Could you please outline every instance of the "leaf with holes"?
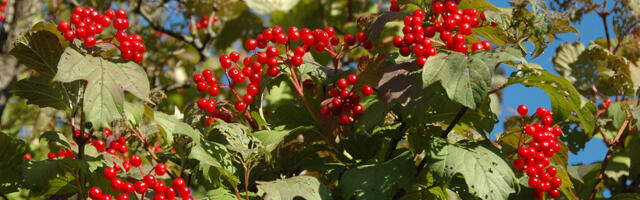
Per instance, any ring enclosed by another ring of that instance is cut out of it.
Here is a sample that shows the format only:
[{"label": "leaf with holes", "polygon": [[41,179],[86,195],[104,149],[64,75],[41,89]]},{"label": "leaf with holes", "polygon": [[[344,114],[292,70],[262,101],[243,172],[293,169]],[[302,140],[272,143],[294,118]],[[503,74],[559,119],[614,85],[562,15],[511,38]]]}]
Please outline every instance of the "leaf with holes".
[{"label": "leaf with holes", "polygon": [[135,96],[143,100],[147,100],[150,92],[149,83],[145,71],[138,65],[132,62],[122,63],[115,63],[102,58],[89,55],[84,56],[79,52],[72,48],[67,48],[62,55],[56,75],[53,80],[66,83],[81,80],[88,81],[84,93],[84,100],[83,105],[87,120],[93,123],[95,128],[105,127],[114,120],[123,118],[124,106],[124,91],[128,91]]},{"label": "leaf with holes", "polygon": [[444,139],[438,138],[434,138],[429,148],[428,157],[429,167],[436,176],[446,184],[459,174],[463,176],[470,193],[482,199],[506,199],[510,194],[515,192],[514,187],[516,187],[517,180],[513,171],[508,163],[493,145],[487,141],[474,142],[465,140],[452,144],[447,143]]}]

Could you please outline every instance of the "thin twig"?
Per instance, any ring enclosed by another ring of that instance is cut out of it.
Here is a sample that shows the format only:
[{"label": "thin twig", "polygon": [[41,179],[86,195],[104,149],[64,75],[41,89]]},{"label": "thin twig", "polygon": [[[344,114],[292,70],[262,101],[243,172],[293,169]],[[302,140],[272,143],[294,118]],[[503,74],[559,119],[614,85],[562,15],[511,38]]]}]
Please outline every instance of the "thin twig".
[{"label": "thin twig", "polygon": [[448,135],[459,121],[468,109],[467,107],[462,107],[456,115],[452,122],[450,124],[442,135],[441,137],[446,139]]}]

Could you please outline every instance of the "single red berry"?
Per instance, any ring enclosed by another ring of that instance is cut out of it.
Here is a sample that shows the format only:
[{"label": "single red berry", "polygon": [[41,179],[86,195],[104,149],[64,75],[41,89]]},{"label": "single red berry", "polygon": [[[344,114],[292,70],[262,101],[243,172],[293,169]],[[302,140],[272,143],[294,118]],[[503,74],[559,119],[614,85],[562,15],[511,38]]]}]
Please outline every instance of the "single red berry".
[{"label": "single red berry", "polygon": [[130,198],[127,194],[123,193],[120,193],[116,198],[116,200],[130,200]]},{"label": "single red berry", "polygon": [[102,190],[98,187],[94,187],[96,186],[89,188],[89,197],[93,198],[91,199],[96,199],[100,198],[100,197],[102,194]]},{"label": "single red berry", "polygon": [[160,194],[156,194],[153,198],[153,200],[165,200],[167,199],[164,195]]},{"label": "single red berry", "polygon": [[535,177],[530,177],[528,181],[529,186],[532,188],[538,188],[541,182],[540,179],[539,179]]},{"label": "single red berry", "polygon": [[32,159],[32,155],[29,153],[25,153],[23,156],[23,160],[26,161],[27,161]]},{"label": "single red berry", "polygon": [[184,198],[185,197],[187,197],[191,195],[191,191],[189,187],[183,187],[179,189],[178,188],[178,192],[180,196]]},{"label": "single red berry", "polygon": [[139,167],[141,165],[142,161],[141,157],[139,155],[135,154],[134,154],[130,156],[129,159],[130,164],[135,167]]},{"label": "single red berry", "polygon": [[553,177],[552,179],[551,177],[550,183],[553,188],[557,188],[562,184],[562,180],[558,177]]},{"label": "single red berry", "polygon": [[236,101],[234,104],[234,108],[238,111],[244,111],[246,108],[246,104],[242,101],[238,100],[240,101]]},{"label": "single red berry", "polygon": [[484,47],[485,50],[490,50],[492,45],[491,44],[489,41],[482,41],[482,43]]},{"label": "single red berry", "polygon": [[360,42],[365,42],[367,39],[367,35],[363,32],[358,32],[356,35],[357,41]]},{"label": "single red berry", "polygon": [[553,119],[552,116],[548,115],[547,115],[543,117],[542,118],[542,124],[548,126],[552,125],[551,124]]},{"label": "single red berry", "polygon": [[146,193],[148,185],[143,181],[137,181],[134,186],[135,190],[138,194],[142,194]]},{"label": "single red berry", "polygon": [[254,39],[248,39],[245,43],[245,47],[249,50],[255,50],[257,46],[257,41]]},{"label": "single red berry", "polygon": [[453,1],[446,1],[444,5],[446,11],[450,13],[452,13],[456,12],[457,8],[457,6],[455,2]]},{"label": "single red berry", "polygon": [[357,104],[353,107],[353,111],[355,113],[353,114],[360,115],[364,113],[364,109],[362,105],[358,103],[359,104]]},{"label": "single red berry", "polygon": [[369,85],[363,85],[362,88],[362,92],[364,96],[368,96],[372,94],[373,92],[373,88]]},{"label": "single red berry", "polygon": [[180,177],[176,178],[172,181],[172,186],[177,189],[179,189],[185,187],[186,183],[185,183],[184,179],[183,179]]},{"label": "single red berry", "polygon": [[251,104],[253,101],[253,96],[248,94],[244,94],[246,95],[243,95],[242,100],[245,104]]},{"label": "single red berry", "polygon": [[517,112],[522,116],[524,116],[528,114],[528,107],[525,105],[519,105],[517,108]]},{"label": "single red berry", "polygon": [[418,66],[422,68],[426,63],[427,61],[427,57],[423,56],[421,56],[416,59],[416,63]]},{"label": "single red berry", "polygon": [[110,186],[112,190],[117,191],[121,190],[123,186],[123,181],[121,179],[117,178],[113,178],[112,180],[111,178]]},{"label": "single red berry", "polygon": [[344,115],[340,115],[338,119],[338,123],[343,126],[348,125],[350,121],[348,116]]},{"label": "single red berry", "polygon": [[346,79],[342,78],[338,80],[336,84],[336,86],[342,89],[346,89],[344,88],[348,87],[348,83]]},{"label": "single red berry", "polygon": [[298,55],[294,55],[296,56],[292,57],[291,62],[294,66],[298,66],[302,65],[303,61],[303,60],[302,56]]},{"label": "single red berry", "polygon": [[444,12],[445,8],[444,3],[438,0],[434,2],[432,6],[433,10],[434,13],[436,14],[440,14]]},{"label": "single red berry", "polygon": [[269,67],[267,73],[269,76],[274,77],[278,75],[279,71],[280,70],[276,67]]},{"label": "single red berry", "polygon": [[347,82],[352,85],[354,85],[357,81],[358,79],[356,75],[354,74],[349,74],[351,75],[347,76]]},{"label": "single red berry", "polygon": [[127,182],[123,184],[122,191],[123,193],[128,194],[132,193],[135,189],[135,188],[134,184],[130,182]]},{"label": "single red berry", "polygon": [[513,165],[515,169],[520,170],[524,169],[525,164],[523,160],[519,158],[517,159],[515,159]]},{"label": "single red berry", "polygon": [[200,82],[198,82],[197,85],[197,89],[199,92],[203,92],[207,90],[208,88],[208,86],[206,82],[202,81]]},{"label": "single red berry", "polygon": [[75,32],[71,30],[68,30],[64,32],[64,36],[65,40],[69,41],[73,41],[73,40],[75,37]]},{"label": "single red berry", "polygon": [[153,185],[154,182],[155,184],[155,176],[148,174],[143,177],[143,181],[148,185],[146,186]]},{"label": "single red berry", "polygon": [[343,39],[344,41],[347,45],[347,46],[351,46],[355,44],[356,40],[354,36],[352,34],[348,34],[346,35],[345,35]]},{"label": "single red berry", "polygon": [[172,187],[166,187],[163,193],[163,195],[171,199],[172,197],[173,199],[176,194],[176,189]]},{"label": "single red berry", "polygon": [[560,196],[560,191],[557,189],[552,189],[554,190],[550,190],[548,193],[551,198],[556,198]]},{"label": "single red berry", "polygon": [[117,173],[117,172],[114,168],[108,167],[103,171],[103,177],[107,180],[111,180],[116,177]]},{"label": "single red berry", "polygon": [[162,181],[159,180],[155,182],[152,188],[153,188],[154,192],[159,194],[164,192],[164,191],[166,187],[165,188],[165,183]]}]

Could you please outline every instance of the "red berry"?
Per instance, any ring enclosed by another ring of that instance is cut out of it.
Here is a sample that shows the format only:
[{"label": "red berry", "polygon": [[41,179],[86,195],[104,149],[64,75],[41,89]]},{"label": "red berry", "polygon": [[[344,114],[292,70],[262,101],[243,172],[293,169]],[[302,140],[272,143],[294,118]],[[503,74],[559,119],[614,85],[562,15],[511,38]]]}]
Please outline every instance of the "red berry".
[{"label": "red berry", "polygon": [[357,81],[358,79],[356,75],[352,74],[347,77],[347,81],[349,84],[354,85]]},{"label": "red berry", "polygon": [[244,111],[246,108],[246,104],[242,101],[236,101],[234,104],[234,108],[238,111]]},{"label": "red berry", "polygon": [[339,124],[344,126],[349,124],[349,120],[348,116],[344,115],[340,115],[339,120],[338,118],[338,122]]},{"label": "red berry", "polygon": [[436,14],[440,14],[444,12],[445,8],[444,3],[438,0],[434,2],[432,6],[433,8],[433,12]]},{"label": "red berry", "polygon": [[298,66],[302,65],[303,61],[303,60],[302,56],[298,55],[294,55],[296,56],[292,57],[291,62],[294,66]]},{"label": "red berry", "polygon": [[269,67],[267,73],[269,76],[274,77],[278,75],[279,71],[280,70],[276,67]]},{"label": "red berry", "polygon": [[116,177],[117,173],[115,169],[110,167],[107,167],[103,172],[103,177],[107,180],[111,180]]},{"label": "red berry", "polygon": [[141,157],[139,155],[135,154],[134,154],[130,156],[129,159],[130,164],[135,167],[139,167],[141,165],[142,161]]},{"label": "red berry", "polygon": [[116,198],[116,200],[128,200],[130,199],[128,195],[124,193],[119,194]]},{"label": "red berry", "polygon": [[185,183],[184,179],[183,179],[180,177],[176,178],[172,181],[172,186],[175,188],[179,189],[185,187],[186,183]]},{"label": "red berry", "polygon": [[245,47],[249,50],[255,50],[257,46],[257,41],[254,39],[248,39],[245,43]]},{"label": "red berry", "polygon": [[416,59],[416,63],[418,66],[422,68],[426,63],[427,61],[427,57],[423,56],[421,56]]},{"label": "red berry", "polygon": [[137,181],[134,186],[135,190],[138,194],[142,194],[146,193],[148,185],[143,181]]},{"label": "red berry", "polygon": [[343,39],[344,41],[347,45],[347,46],[351,46],[355,44],[356,40],[354,36],[350,34],[346,34],[348,35],[345,35]]},{"label": "red berry", "polygon": [[95,46],[96,42],[96,38],[92,36],[88,36],[90,37],[86,37],[84,40],[84,42],[85,46],[90,47],[91,47]]},{"label": "red berry", "polygon": [[29,153],[25,153],[23,156],[23,160],[26,161],[27,161],[32,159],[32,155]]},{"label": "red berry", "polygon": [[304,34],[306,35],[302,35],[302,40],[303,44],[309,46],[313,44],[315,40],[314,36],[311,34]]},{"label": "red berry", "polygon": [[482,43],[484,47],[484,49],[489,50],[491,49],[491,43],[488,41],[482,41]]},{"label": "red berry", "polygon": [[72,41],[75,37],[75,32],[71,30],[68,30],[64,32],[64,36],[65,40],[70,41]]},{"label": "red berry", "polygon": [[551,177],[550,183],[553,188],[557,188],[562,184],[562,180],[558,177],[553,177],[552,179]]},{"label": "red berry", "polygon": [[452,13],[456,12],[457,8],[457,6],[455,2],[451,1],[446,1],[444,5],[445,9],[447,12]]},{"label": "red berry", "polygon": [[517,112],[522,116],[524,116],[528,114],[528,107],[525,105],[519,105],[517,108]]},{"label": "red berry", "polygon": [[128,194],[132,193],[135,189],[135,187],[133,183],[127,182],[125,184],[124,182],[122,189],[123,193]]},{"label": "red berry", "polygon": [[68,30],[70,30],[71,26],[70,28],[71,24],[68,22],[63,20],[58,23],[57,29],[61,32],[63,33],[67,31]]},{"label": "red berry", "polygon": [[246,95],[243,95],[242,100],[245,104],[251,104],[253,101],[253,96],[248,94],[244,94]]},{"label": "red berry", "polygon": [[121,179],[117,178],[112,178],[114,179],[111,179],[110,185],[111,189],[115,191],[119,191],[123,186],[123,181]]},{"label": "red berry", "polygon": [[348,88],[348,83],[346,79],[342,78],[338,80],[336,85],[340,88],[345,89],[347,86]]},{"label": "red berry", "polygon": [[554,189],[552,190],[551,190],[548,192],[550,197],[552,198],[556,198],[560,196],[560,191],[558,189]]},{"label": "red berry", "polygon": [[107,194],[102,194],[99,199],[100,200],[112,200],[112,199],[111,195]]},{"label": "red berry", "polygon": [[185,197],[187,197],[191,195],[191,191],[189,187],[183,187],[179,189],[178,188],[178,192],[180,196],[184,198]]},{"label": "red berry", "polygon": [[359,115],[363,114],[364,113],[364,109],[362,105],[360,104],[356,104],[353,108],[353,110],[354,114]]},{"label": "red berry", "polygon": [[91,199],[96,199],[100,198],[100,197],[102,194],[102,190],[99,188],[94,186],[89,189],[89,197],[93,198]]},{"label": "red berry", "polygon": [[126,11],[125,11],[122,9],[118,9],[115,13],[115,17],[118,18],[127,18],[127,14]]},{"label": "red berry", "polygon": [[156,194],[153,198],[153,200],[165,200],[167,199],[164,195],[160,194]]},{"label": "red berry", "polygon": [[155,193],[159,193],[157,194],[163,193],[166,187],[165,188],[165,183],[163,181],[157,180],[159,181],[156,181],[152,187]]},{"label": "red berry", "polygon": [[363,85],[362,88],[362,92],[364,96],[368,96],[372,94],[373,92],[373,88],[371,86],[367,85]]},{"label": "red berry", "polygon": [[143,177],[143,181],[148,185],[146,186],[153,185],[151,184],[155,183],[155,176],[148,174]]},{"label": "red berry", "polygon": [[519,158],[517,159],[515,159],[513,165],[515,169],[520,170],[524,169],[525,164],[523,160]]}]

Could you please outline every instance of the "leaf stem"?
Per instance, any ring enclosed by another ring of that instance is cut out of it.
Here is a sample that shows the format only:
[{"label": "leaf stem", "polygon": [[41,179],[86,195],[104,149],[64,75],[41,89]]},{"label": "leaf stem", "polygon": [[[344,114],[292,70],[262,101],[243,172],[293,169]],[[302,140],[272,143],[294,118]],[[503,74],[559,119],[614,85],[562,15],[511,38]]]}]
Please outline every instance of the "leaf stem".
[{"label": "leaf stem", "polygon": [[450,124],[442,135],[441,137],[445,139],[446,139],[448,135],[459,121],[468,109],[468,108],[463,106],[456,115],[452,122]]}]

